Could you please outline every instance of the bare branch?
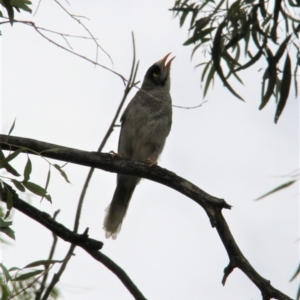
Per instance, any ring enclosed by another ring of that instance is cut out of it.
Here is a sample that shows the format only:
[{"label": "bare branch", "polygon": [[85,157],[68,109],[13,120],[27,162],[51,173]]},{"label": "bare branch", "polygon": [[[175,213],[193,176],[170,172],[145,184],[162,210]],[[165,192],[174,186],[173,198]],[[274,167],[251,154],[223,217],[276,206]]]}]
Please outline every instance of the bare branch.
[{"label": "bare branch", "polygon": [[[116,75],[122,79],[123,83],[128,82],[128,80],[121,74],[91,59],[87,57],[69,49],[56,42],[45,35],[42,31],[44,31],[44,29],[38,26],[36,26],[34,22],[30,21],[26,21],[14,20],[14,23],[19,23],[33,27],[41,36],[51,43],[60,48],[68,52],[85,60],[106,70]],[[4,22],[0,22],[0,26],[2,24],[9,24],[9,21],[2,21]]]},{"label": "bare branch", "polygon": [[[45,288],[49,273],[49,265],[45,265],[45,271],[46,271],[43,276],[40,289],[36,292],[36,296],[35,300],[40,300]],[[53,258],[57,243],[58,239],[56,234],[52,233],[53,235],[53,241],[48,258],[48,260],[52,260]],[[60,211],[61,210],[56,210],[52,218],[55,222],[56,217]]]},{"label": "bare branch", "polygon": [[96,61],[98,61],[98,48],[100,48],[109,58],[113,66],[113,62],[110,56],[100,45],[94,37],[90,30],[81,22],[80,18],[84,18],[87,19],[86,17],[82,16],[78,16],[70,13],[58,0],[54,0],[69,16],[80,24],[94,41],[97,47],[96,56]]},{"label": "bare branch", "polygon": [[[124,270],[117,265],[109,258],[99,251],[102,247],[103,243],[99,241],[88,238],[87,230],[81,235],[73,232],[51,218],[51,216],[46,213],[39,210],[20,199],[14,190],[10,189],[13,195],[14,208],[18,210],[39,223],[51,231],[64,240],[82,248],[93,257],[104,265],[116,275],[135,298],[135,299],[146,300],[146,299],[138,289],[129,277]],[[6,191],[0,187],[0,200],[5,202],[7,195]]]},{"label": "bare branch", "polygon": [[196,106],[188,107],[173,105],[172,106],[174,107],[184,109],[193,109],[201,107],[201,106],[207,102],[209,101],[207,100],[204,101],[200,104]]},{"label": "bare branch", "polygon": [[82,151],[77,149],[69,148],[25,138],[4,135],[0,135],[0,142],[2,150],[15,150],[21,147],[29,154],[32,149],[35,153],[41,153],[46,157],[101,169],[106,171],[123,174],[132,175],[149,179],[167,186],[185,195],[197,203],[204,209],[210,220],[211,225],[216,228],[228,255],[229,259],[229,266],[224,270],[223,285],[234,268],[238,268],[244,272],[248,277],[260,290],[264,299],[269,299],[273,298],[281,300],[292,300],[290,298],[272,286],[269,280],[264,279],[252,266],[242,253],[234,239],[227,223],[222,214],[222,208],[231,209],[230,205],[226,203],[224,199],[217,198],[208,194],[190,182],[172,172],[157,166],[151,168],[145,163],[131,161],[127,159],[117,158],[113,159],[111,155],[102,153]]},{"label": "bare branch", "polygon": [[[133,49],[133,59],[131,71],[130,78],[124,91],[124,94],[122,99],[110,125],[107,132],[104,137],[98,149],[98,152],[101,152],[113,130],[121,110],[130,91],[135,85],[135,81],[136,73],[138,65],[136,63],[136,58],[135,47],[134,36],[132,33]],[[79,222],[83,205],[84,200],[88,186],[94,172],[93,166],[89,171],[86,179],[78,202],[76,214],[74,224],[73,232],[76,233],[78,232]],[[76,246],[75,244],[72,244],[69,249],[64,261],[59,270],[54,276],[45,293],[42,300],[46,300],[50,294],[51,291],[59,280],[65,269],[73,253]]]}]

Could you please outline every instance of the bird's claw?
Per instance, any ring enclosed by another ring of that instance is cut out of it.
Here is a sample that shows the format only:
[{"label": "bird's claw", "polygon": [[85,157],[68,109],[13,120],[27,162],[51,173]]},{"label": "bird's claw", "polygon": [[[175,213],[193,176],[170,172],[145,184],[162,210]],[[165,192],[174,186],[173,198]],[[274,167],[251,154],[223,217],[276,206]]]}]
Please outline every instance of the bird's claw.
[{"label": "bird's claw", "polygon": [[121,154],[116,152],[112,150],[108,153],[112,154],[113,159],[114,158],[118,157],[116,158],[120,158],[123,156]]},{"label": "bird's claw", "polygon": [[147,158],[146,161],[147,164],[148,162],[150,168],[151,167],[159,165],[157,164],[159,163],[155,160],[153,160],[149,158]]}]

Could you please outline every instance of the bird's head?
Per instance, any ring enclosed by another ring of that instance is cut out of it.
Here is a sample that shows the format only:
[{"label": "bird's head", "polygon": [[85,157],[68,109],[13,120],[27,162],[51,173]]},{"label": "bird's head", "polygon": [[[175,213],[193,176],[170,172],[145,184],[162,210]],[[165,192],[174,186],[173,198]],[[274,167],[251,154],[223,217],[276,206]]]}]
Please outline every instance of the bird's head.
[{"label": "bird's head", "polygon": [[167,63],[168,56],[172,53],[169,53],[162,59],[152,65],[147,71],[142,85],[142,89],[146,90],[150,90],[154,88],[161,87],[163,87],[169,90],[170,88],[170,69],[171,63],[175,57],[171,58]]}]

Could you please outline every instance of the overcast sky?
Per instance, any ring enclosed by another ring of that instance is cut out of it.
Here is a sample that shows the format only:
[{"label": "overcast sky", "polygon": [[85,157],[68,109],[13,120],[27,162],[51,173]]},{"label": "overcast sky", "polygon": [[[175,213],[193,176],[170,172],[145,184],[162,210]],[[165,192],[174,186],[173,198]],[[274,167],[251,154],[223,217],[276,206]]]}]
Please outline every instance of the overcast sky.
[{"label": "overcast sky", "polygon": [[[223,212],[238,245],[253,267],[276,288],[294,298],[297,290],[297,281],[289,282],[299,262],[299,186],[295,185],[258,202],[252,201],[290,178],[284,176],[299,167],[299,101],[292,93],[277,126],[273,122],[276,105],[272,99],[263,111],[259,111],[262,72],[257,71],[264,66],[262,61],[243,77],[245,86],[233,81],[234,88],[245,97],[245,104],[233,96],[217,80],[204,100],[200,81],[201,69],[194,69],[195,65],[210,58],[200,51],[190,61],[191,47],[181,46],[187,38],[187,27],[179,29],[179,23],[168,10],[174,4],[172,0],[144,1],[72,1],[61,3],[74,14],[89,18],[84,22],[113,60],[114,66],[101,50],[98,56],[99,62],[128,77],[132,60],[131,31],[135,34],[137,55],[140,65],[137,77],[141,81],[149,66],[171,52],[177,57],[172,63],[171,80],[171,94],[174,105],[192,107],[209,100],[198,109],[173,109],[173,125],[159,164],[192,182],[211,195],[225,199],[234,209]],[[98,169],[93,177],[86,197],[80,225],[80,233],[89,227],[90,237],[104,242],[103,252],[123,268],[148,299],[180,300],[185,299],[261,299],[260,292],[241,271],[235,270],[228,278],[224,288],[221,283],[224,268],[228,265],[228,257],[215,229],[211,228],[209,220],[202,208],[188,198],[166,187],[147,180],[142,180],[133,195],[127,215],[117,240],[106,240],[102,226],[105,209],[110,202],[115,188],[116,175]],[[14,135],[95,152],[107,130],[122,97],[124,86],[120,78],[111,73],[56,47],[37,34],[33,28],[15,23],[13,27],[1,26],[2,38],[1,132],[6,134],[16,117]],[[131,295],[112,273],[80,249],[76,247],[75,254],[58,284],[63,299],[132,299]],[[16,210],[13,218],[16,240],[9,245],[2,245],[2,262],[8,267],[16,266],[21,267],[35,260],[47,258],[52,241],[52,233]],[[60,208],[57,221],[71,229],[80,192],[89,169],[68,164],[65,169],[72,184],[67,184],[57,171],[53,170],[49,190],[53,204],[25,194],[20,196],[39,209],[51,214]],[[52,1],[42,1],[34,20],[38,26],[70,34],[82,35],[87,34]],[[97,55],[92,40],[69,38],[74,50],[92,59]],[[33,167],[32,181],[44,185],[49,165],[43,159],[32,157]],[[115,129],[103,151],[117,150],[119,129]],[[62,259],[70,246],[60,239],[54,259]],[[20,157],[12,164],[22,172],[27,157]],[[22,14],[21,19],[30,20],[30,14]],[[63,38],[51,36],[65,45]],[[137,92],[133,91],[127,101]]]}]

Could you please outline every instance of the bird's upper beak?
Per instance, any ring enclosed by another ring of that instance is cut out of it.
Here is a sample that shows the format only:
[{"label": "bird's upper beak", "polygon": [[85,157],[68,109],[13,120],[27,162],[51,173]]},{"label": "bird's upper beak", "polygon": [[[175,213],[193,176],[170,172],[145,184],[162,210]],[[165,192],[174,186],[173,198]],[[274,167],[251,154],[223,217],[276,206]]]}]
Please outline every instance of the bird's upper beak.
[{"label": "bird's upper beak", "polygon": [[164,70],[166,68],[168,68],[169,69],[171,65],[171,63],[175,58],[177,56],[175,56],[168,61],[167,64],[165,64],[168,58],[171,53],[168,53],[162,60]]}]

